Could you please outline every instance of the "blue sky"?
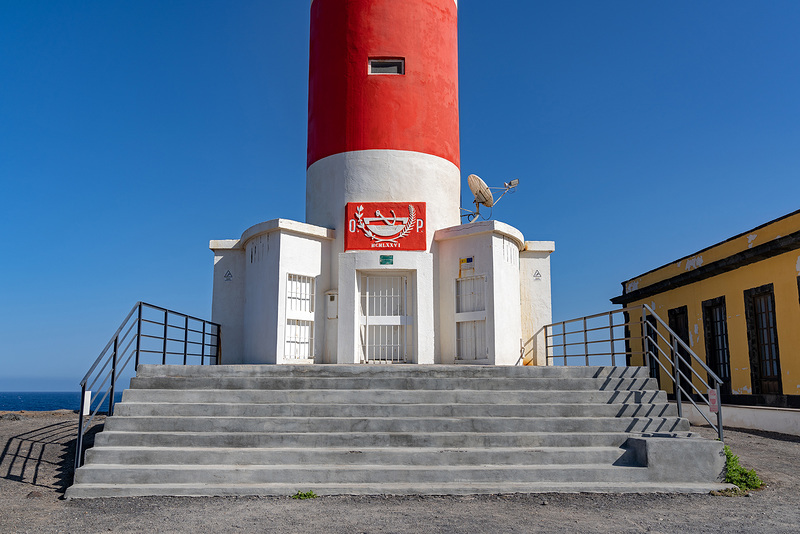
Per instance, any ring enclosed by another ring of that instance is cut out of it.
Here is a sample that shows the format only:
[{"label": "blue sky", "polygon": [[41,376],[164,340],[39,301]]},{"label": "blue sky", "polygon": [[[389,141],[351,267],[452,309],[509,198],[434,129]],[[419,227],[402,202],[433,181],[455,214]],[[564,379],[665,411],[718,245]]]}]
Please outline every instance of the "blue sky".
[{"label": "blue sky", "polygon": [[[71,390],[138,299],[210,319],[212,261],[208,239],[237,238],[248,226],[277,217],[304,220],[309,1],[0,1],[0,234],[3,240],[0,269],[0,390]],[[466,174],[477,173],[493,186],[518,177],[519,191],[504,198],[492,215],[520,229],[529,240],[555,240],[557,249],[552,257],[554,318],[559,320],[611,309],[608,299],[619,294],[621,281],[797,209],[800,187],[800,1],[591,1],[461,1],[459,14],[461,143],[464,201],[467,205]]]}]

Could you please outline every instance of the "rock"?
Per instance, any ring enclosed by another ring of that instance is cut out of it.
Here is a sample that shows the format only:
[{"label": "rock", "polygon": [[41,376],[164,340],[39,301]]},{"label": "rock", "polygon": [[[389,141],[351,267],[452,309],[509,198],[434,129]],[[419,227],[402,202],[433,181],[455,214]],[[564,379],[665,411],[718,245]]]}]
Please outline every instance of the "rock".
[{"label": "rock", "polygon": [[17,413],[13,413],[9,412],[10,413],[6,413],[0,414],[0,420],[20,421],[21,420],[22,420],[27,418]]},{"label": "rock", "polygon": [[30,499],[33,498],[41,498],[43,497],[43,493],[39,491],[32,491],[28,494],[27,494],[26,498]]}]

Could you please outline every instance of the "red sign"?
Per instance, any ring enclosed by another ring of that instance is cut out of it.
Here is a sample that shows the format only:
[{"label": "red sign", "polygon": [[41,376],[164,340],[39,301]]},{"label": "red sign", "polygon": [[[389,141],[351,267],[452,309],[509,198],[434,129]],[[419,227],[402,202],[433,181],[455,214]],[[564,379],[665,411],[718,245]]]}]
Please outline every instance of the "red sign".
[{"label": "red sign", "polygon": [[405,250],[426,250],[426,204],[422,202],[371,202],[367,203],[347,203],[345,215],[345,250],[371,250],[382,249]]},{"label": "red sign", "polygon": [[719,413],[719,401],[716,389],[709,389],[708,392],[709,403],[710,413]]}]

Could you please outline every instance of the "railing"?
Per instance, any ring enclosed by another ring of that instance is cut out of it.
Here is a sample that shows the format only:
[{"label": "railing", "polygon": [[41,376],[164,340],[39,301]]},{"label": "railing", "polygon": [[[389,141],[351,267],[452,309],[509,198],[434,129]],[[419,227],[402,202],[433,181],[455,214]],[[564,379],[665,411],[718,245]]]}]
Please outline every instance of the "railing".
[{"label": "railing", "polygon": [[[720,391],[722,380],[695,353],[683,339],[646,304],[602,313],[552,324],[545,327],[545,338],[547,365],[631,365],[638,360],[650,370],[650,376],[659,380],[659,387],[663,387],[662,378],[668,378],[672,383],[679,417],[683,417],[683,400],[687,399],[718,434],[719,440],[723,439],[722,413]],[[716,409],[716,424],[698,406],[697,401],[705,405],[711,414]],[[705,379],[694,367],[702,369],[708,375]],[[706,388],[702,391],[695,382]]]},{"label": "railing", "polygon": [[96,415],[107,405],[107,415],[113,415],[117,383],[124,374],[133,359],[134,365],[128,373],[134,373],[140,362],[145,363],[189,365],[221,364],[221,326],[214,323],[139,301],[131,310],[109,342],[102,351],[81,382],[81,402],[75,460],[75,469],[83,465],[84,437]]}]

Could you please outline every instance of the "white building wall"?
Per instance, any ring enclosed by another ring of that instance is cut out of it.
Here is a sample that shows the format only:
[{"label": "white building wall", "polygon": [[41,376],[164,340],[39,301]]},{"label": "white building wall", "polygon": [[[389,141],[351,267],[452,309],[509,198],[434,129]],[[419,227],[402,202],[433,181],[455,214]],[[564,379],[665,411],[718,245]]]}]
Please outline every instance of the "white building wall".
[{"label": "white building wall", "polygon": [[520,252],[520,293],[522,334],[524,349],[523,358],[526,364],[541,365],[547,365],[546,356],[544,326],[552,323],[551,281],[550,254],[555,251],[555,243],[551,241],[526,241],[524,250]]},{"label": "white building wall", "polygon": [[[408,273],[412,295],[411,314],[414,318],[410,357],[412,363],[456,363],[456,280],[459,276],[485,275],[485,310],[471,315],[484,317],[487,356],[468,363],[504,365],[521,364],[521,356],[536,363],[543,349],[536,346],[543,338],[536,336],[551,319],[549,254],[555,249],[552,242],[524,242],[521,233],[509,225],[495,221],[483,221],[442,229],[435,233],[434,253],[407,251],[354,251],[337,254],[338,280],[333,279],[330,258],[335,247],[334,231],[294,221],[273,220],[249,228],[239,240],[212,241],[211,246],[215,253],[213,319],[222,325],[223,359],[226,363],[297,363],[284,357],[286,342],[287,275],[291,274],[312,277],[314,281],[314,363],[358,363],[361,357],[359,276],[363,273]],[[380,256],[393,256],[393,265],[380,265]],[[461,258],[473,258],[470,266],[461,265]],[[328,302],[331,295],[338,301]]]},{"label": "white building wall", "polygon": [[277,323],[278,359],[279,363],[300,363],[295,360],[285,358],[287,307],[287,282],[289,273],[314,278],[314,357],[314,363],[323,363],[325,335],[325,291],[330,287],[329,264],[331,241],[311,239],[306,236],[285,231],[280,231],[279,292],[279,299]]},{"label": "white building wall", "polygon": [[[224,363],[263,364],[284,363],[286,319],[286,277],[288,273],[314,277],[315,281],[314,343],[316,360],[320,362],[323,353],[325,316],[324,295],[330,284],[329,271],[330,248],[334,235],[331,230],[289,220],[275,219],[254,226],[245,231],[239,240],[211,241],[211,247],[215,252],[214,285],[212,309],[212,319],[222,325],[223,355]],[[229,269],[232,277],[226,282],[225,275]]]},{"label": "white building wall", "polygon": [[[437,240],[439,252],[439,307],[440,311],[439,336],[440,355],[436,363],[451,364],[455,363],[457,353],[456,338],[456,281],[460,273],[460,258],[473,257],[473,268],[469,274],[487,276],[486,306],[486,314],[489,314],[488,282],[491,278],[492,265],[491,233],[484,233],[460,235],[461,226],[437,232]],[[491,346],[491,340],[487,338],[487,346]]]},{"label": "white building wall", "polygon": [[[455,293],[457,277],[471,275],[486,275],[485,305],[487,357],[471,363],[506,365],[518,364],[521,332],[519,313],[519,249],[523,242],[522,234],[511,226],[497,221],[480,221],[439,230],[436,234],[439,256],[438,270],[439,284],[439,354],[437,363],[456,363],[457,347]],[[471,270],[465,270],[460,262],[462,258],[473,258]]]},{"label": "white building wall", "polygon": [[311,224],[334,229],[337,233],[332,251],[332,280],[338,280],[338,254],[344,252],[345,207],[348,202],[426,202],[427,250],[431,251],[435,230],[460,224],[460,171],[457,166],[444,158],[416,152],[395,150],[365,150],[336,154],[317,161],[307,169],[306,204],[306,221]]},{"label": "white building wall", "polygon": [[214,252],[212,321],[221,325],[222,341],[222,362],[226,364],[236,364],[243,363],[242,358],[244,351],[243,345],[244,311],[243,305],[244,299],[245,274],[244,263],[244,252],[238,245],[240,240],[215,240],[210,242],[210,247]]},{"label": "white building wall", "polygon": [[277,233],[266,233],[253,237],[245,242],[245,270],[246,274],[244,308],[244,349],[243,364],[277,364],[278,337],[277,332],[279,301],[279,241]]},{"label": "white building wall", "polygon": [[490,299],[489,327],[492,340],[493,355],[490,351],[490,363],[496,365],[522,365],[521,351],[520,291],[519,250],[522,244],[521,233],[518,238],[506,233],[494,232],[492,236],[493,267],[491,283],[489,283]]}]

